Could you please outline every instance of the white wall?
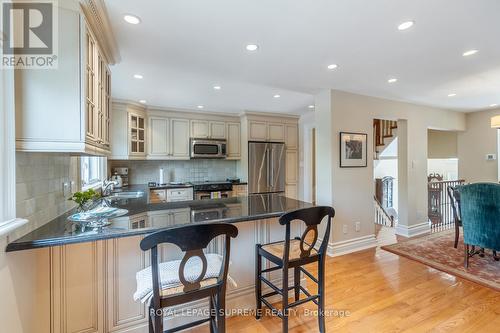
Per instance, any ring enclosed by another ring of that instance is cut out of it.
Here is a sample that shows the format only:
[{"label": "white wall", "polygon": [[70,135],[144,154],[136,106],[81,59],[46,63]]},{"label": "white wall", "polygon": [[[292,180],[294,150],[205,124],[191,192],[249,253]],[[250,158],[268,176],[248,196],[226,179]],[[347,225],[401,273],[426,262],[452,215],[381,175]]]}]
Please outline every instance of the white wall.
[{"label": "white wall", "polygon": [[[370,140],[373,136],[373,118],[398,120],[399,155],[400,159],[399,178],[405,189],[399,196],[401,233],[419,233],[415,226],[427,223],[427,128],[454,130],[465,130],[465,115],[461,113],[376,98],[338,91],[323,91],[316,96],[316,118],[318,149],[317,161],[318,171],[318,188],[317,193],[321,203],[331,204],[337,211],[332,235],[333,243],[374,235],[373,214],[373,144]],[[339,135],[340,131],[368,133],[368,168],[339,168]],[[361,231],[355,232],[355,222],[361,222]],[[345,235],[341,227],[346,224],[348,231]]]},{"label": "white wall", "polygon": [[500,109],[469,113],[466,115],[467,123],[467,130],[458,134],[459,177],[469,182],[494,182],[498,181],[498,158],[494,161],[486,161],[486,154],[498,154],[498,148],[497,129],[492,129],[490,121],[492,116],[500,115]]},{"label": "white wall", "polygon": [[450,159],[428,159],[428,174],[436,173],[443,176],[443,180],[455,180],[459,179],[458,174],[458,169],[459,161],[455,157]]}]

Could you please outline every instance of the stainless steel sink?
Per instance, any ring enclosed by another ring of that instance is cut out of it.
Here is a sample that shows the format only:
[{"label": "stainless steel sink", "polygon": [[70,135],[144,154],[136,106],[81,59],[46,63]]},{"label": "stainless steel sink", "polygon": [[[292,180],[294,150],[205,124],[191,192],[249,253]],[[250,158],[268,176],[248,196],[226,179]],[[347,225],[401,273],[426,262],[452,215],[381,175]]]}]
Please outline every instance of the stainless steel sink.
[{"label": "stainless steel sink", "polygon": [[144,192],[142,191],[127,191],[125,192],[115,192],[106,197],[108,199],[125,199],[140,198],[144,196]]}]

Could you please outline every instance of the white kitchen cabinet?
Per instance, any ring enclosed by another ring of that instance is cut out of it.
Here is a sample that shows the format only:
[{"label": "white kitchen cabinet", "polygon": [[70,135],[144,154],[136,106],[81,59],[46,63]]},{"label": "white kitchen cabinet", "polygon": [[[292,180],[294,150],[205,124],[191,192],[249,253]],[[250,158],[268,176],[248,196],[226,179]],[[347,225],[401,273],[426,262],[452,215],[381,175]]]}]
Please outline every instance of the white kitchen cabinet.
[{"label": "white kitchen cabinet", "polygon": [[148,159],[189,159],[189,120],[185,119],[171,119],[163,117],[153,116],[149,117],[148,140]]},{"label": "white kitchen cabinet", "polygon": [[298,143],[299,139],[298,130],[298,126],[294,124],[287,124],[285,127],[285,137],[286,149],[298,149]]},{"label": "white kitchen cabinet", "polygon": [[284,142],[285,140],[285,128],[284,124],[274,123],[269,123],[268,126],[268,139],[269,141],[280,142]]},{"label": "white kitchen cabinet", "polygon": [[168,138],[170,129],[169,128],[169,119],[161,117],[149,117],[149,128],[148,157],[163,157],[169,155],[169,142]]},{"label": "white kitchen cabinet", "polygon": [[241,134],[240,123],[226,123],[227,131],[227,159],[241,159]]},{"label": "white kitchen cabinet", "polygon": [[196,138],[209,138],[209,121],[203,120],[191,120],[190,123],[190,127],[191,127],[190,131],[191,137]]},{"label": "white kitchen cabinet", "polygon": [[285,186],[285,196],[289,198],[296,199],[298,199],[297,193],[298,193],[296,184],[288,184],[286,185]]},{"label": "white kitchen cabinet", "polygon": [[111,78],[108,66],[109,61],[104,55],[85,18],[81,15],[78,7],[74,8],[61,4],[57,10],[59,30],[65,32],[58,35],[58,64],[56,69],[29,69],[17,70],[15,74],[16,87],[15,91],[16,105],[16,147],[17,151],[42,152],[67,152],[79,154],[108,155],[110,151],[109,132],[109,99],[111,86],[110,82]]},{"label": "white kitchen cabinet", "polygon": [[248,134],[249,141],[267,141],[268,135],[268,127],[266,122],[260,121],[250,121],[249,124],[249,136]]},{"label": "white kitchen cabinet", "polygon": [[286,150],[286,154],[285,152],[286,157],[285,170],[286,168],[285,176],[285,180],[286,184],[296,184],[298,181],[298,152],[295,150]]},{"label": "white kitchen cabinet", "polygon": [[181,188],[167,189],[166,192],[166,201],[169,202],[173,202],[188,201],[193,200],[193,189],[194,188],[191,187],[187,188]]},{"label": "white kitchen cabinet", "polygon": [[225,139],[226,137],[226,126],[224,122],[214,121],[210,121],[209,124],[210,133],[209,134],[209,138],[214,139]]},{"label": "white kitchen cabinet", "polygon": [[128,129],[129,151],[129,156],[145,157],[146,153],[146,120],[144,115],[136,113],[129,112],[128,117]]},{"label": "white kitchen cabinet", "polygon": [[189,120],[183,119],[171,119],[170,122],[170,154],[171,158],[178,159],[189,159],[189,149],[190,151],[189,142],[190,137],[189,134]]}]

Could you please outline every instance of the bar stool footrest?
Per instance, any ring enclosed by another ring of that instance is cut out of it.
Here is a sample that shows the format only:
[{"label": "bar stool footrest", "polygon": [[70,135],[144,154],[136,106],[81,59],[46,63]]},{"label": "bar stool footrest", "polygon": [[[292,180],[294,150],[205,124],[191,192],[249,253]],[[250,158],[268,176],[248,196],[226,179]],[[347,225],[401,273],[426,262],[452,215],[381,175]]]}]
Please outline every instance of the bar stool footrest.
[{"label": "bar stool footrest", "polygon": [[176,332],[200,325],[211,320],[211,318],[206,318],[204,319],[198,320],[193,322],[187,323],[183,325],[168,330],[164,330],[163,333],[172,333]]}]

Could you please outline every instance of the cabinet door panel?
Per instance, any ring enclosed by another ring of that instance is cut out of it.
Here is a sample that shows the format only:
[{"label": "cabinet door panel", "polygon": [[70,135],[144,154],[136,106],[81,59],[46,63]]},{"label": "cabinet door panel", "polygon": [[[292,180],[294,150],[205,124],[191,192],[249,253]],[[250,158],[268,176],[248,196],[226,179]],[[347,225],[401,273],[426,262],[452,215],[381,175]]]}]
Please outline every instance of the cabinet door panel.
[{"label": "cabinet door panel", "polygon": [[286,153],[286,183],[289,184],[293,184],[297,183],[298,173],[298,154],[296,150],[292,150],[292,151],[287,150]]},{"label": "cabinet door panel", "polygon": [[155,118],[151,117],[149,120],[149,139],[150,137],[148,148],[149,146],[149,155],[156,156],[168,156],[168,119],[164,118]]},{"label": "cabinet door panel", "polygon": [[265,122],[254,121],[250,121],[249,124],[249,139],[252,140],[262,141],[266,141],[267,139],[268,132],[267,125]]},{"label": "cabinet door panel", "polygon": [[171,119],[170,122],[170,143],[170,156],[179,159],[189,159],[189,132],[189,120],[183,119]]},{"label": "cabinet door panel", "polygon": [[215,139],[224,139],[226,138],[226,134],[225,127],[226,127],[224,122],[212,122],[212,120],[209,124],[210,132],[210,138]]},{"label": "cabinet door panel", "polygon": [[285,140],[285,128],[283,124],[271,123],[268,124],[268,128],[269,134],[268,132],[268,137],[270,141],[275,141],[284,142]]},{"label": "cabinet door panel", "polygon": [[108,292],[108,323],[109,331],[124,330],[132,326],[140,324],[147,325],[147,315],[145,305],[140,302],[133,301],[133,295],[136,289],[136,273],[146,267],[149,259],[149,252],[144,252],[140,249],[139,244],[142,237],[128,237],[126,238],[119,238],[107,241],[108,275],[107,294]]},{"label": "cabinet door panel", "polygon": [[238,159],[241,157],[241,138],[240,123],[227,123],[227,158]]},{"label": "cabinet door panel", "polygon": [[285,193],[286,197],[292,198],[293,199],[297,199],[297,185],[293,184],[294,185],[286,185],[285,188]]},{"label": "cabinet door panel", "polygon": [[288,149],[298,149],[298,126],[296,125],[286,125],[286,136],[285,141],[287,150]]},{"label": "cabinet door panel", "polygon": [[191,129],[190,134],[191,132],[191,137],[196,138],[208,138],[209,136],[209,123],[208,121],[196,120],[191,120],[190,123]]}]

